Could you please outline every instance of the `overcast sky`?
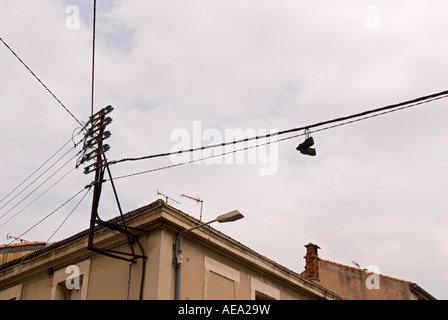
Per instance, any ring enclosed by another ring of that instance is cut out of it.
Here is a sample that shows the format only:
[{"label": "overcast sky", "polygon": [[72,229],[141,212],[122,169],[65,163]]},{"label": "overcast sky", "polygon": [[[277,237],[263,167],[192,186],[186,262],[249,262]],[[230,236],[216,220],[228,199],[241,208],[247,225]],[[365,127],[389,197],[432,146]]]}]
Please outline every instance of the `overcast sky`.
[{"label": "overcast sky", "polygon": [[[239,129],[248,133],[260,134],[304,126],[412,99],[446,90],[446,59],[448,52],[448,2],[441,0],[428,2],[410,0],[382,1],[223,0],[155,1],[142,0],[112,1],[98,0],[96,44],[94,110],[113,105],[109,160],[143,156],[226,140]],[[203,200],[203,220],[208,221],[227,211],[239,209],[246,218],[234,223],[214,227],[258,252],[297,272],[303,272],[305,245],[310,242],[319,245],[321,258],[352,266],[355,260],[363,268],[374,265],[382,274],[414,282],[439,299],[446,299],[448,252],[446,209],[448,205],[448,150],[447,101],[441,100],[312,134],[317,152],[316,158],[295,151],[303,136],[247,151],[237,161],[236,154],[115,180],[123,210],[127,212],[162,198],[157,189],[177,201],[168,203],[198,218],[201,206],[179,195],[184,193]],[[28,240],[57,241],[88,228],[92,195],[91,191],[56,234],[52,235],[82,197],[82,193],[42,222],[36,224],[92,182],[94,175],[84,175],[81,168],[74,170],[80,146],[73,148],[71,137],[78,142],[82,138],[75,120],[0,42],[0,180],[0,243],[8,243],[7,234]],[[92,0],[0,0],[0,36],[61,101],[79,121],[87,121],[90,114],[92,53]],[[174,164],[179,158],[165,157],[111,165],[112,175],[118,177]],[[100,216],[106,220],[119,214],[110,185],[105,183],[101,199]],[[4,198],[68,141],[60,153],[8,197]],[[66,156],[50,168],[66,151]],[[193,160],[202,156],[189,154]]]}]

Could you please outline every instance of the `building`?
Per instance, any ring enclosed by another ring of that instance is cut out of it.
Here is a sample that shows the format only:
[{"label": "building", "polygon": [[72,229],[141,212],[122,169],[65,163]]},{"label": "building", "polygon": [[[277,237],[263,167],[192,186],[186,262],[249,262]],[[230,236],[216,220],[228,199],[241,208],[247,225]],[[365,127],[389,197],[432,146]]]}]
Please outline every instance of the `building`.
[{"label": "building", "polygon": [[8,245],[0,245],[0,265],[1,265],[13,260],[18,259],[34,251],[44,248],[47,244],[44,242],[40,242],[34,241],[36,242],[22,242],[14,244]]},{"label": "building", "polygon": [[[9,256],[0,266],[0,299],[45,300],[59,299],[116,300],[173,300],[178,292],[181,300],[234,299],[245,300],[268,299],[297,300],[338,300],[342,298],[321,285],[282,266],[252,250],[208,225],[195,228],[200,225],[200,221],[168,205],[163,200],[158,200],[148,205],[108,221],[110,226],[120,225],[133,230],[135,236],[130,239],[123,233],[105,226],[96,226],[94,232],[89,229],[58,242],[48,245],[42,244],[33,251],[29,250],[22,254],[16,253],[20,245],[10,246],[2,246]],[[191,229],[195,229],[182,234],[182,251],[181,262],[177,253],[179,232]],[[95,250],[88,250],[89,240],[92,233]]]},{"label": "building", "polygon": [[318,254],[319,246],[310,243],[305,245],[306,249],[305,262],[305,269],[301,274],[310,280],[317,282],[322,286],[335,293],[347,300],[435,300],[435,298],[420,287],[416,283],[391,277],[359,268],[349,266],[327,260],[321,259]]}]

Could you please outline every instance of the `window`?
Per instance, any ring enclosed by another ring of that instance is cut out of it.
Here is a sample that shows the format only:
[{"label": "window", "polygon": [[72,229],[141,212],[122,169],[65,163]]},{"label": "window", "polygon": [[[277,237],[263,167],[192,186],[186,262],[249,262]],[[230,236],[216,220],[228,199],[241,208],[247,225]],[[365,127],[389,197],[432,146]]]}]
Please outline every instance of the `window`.
[{"label": "window", "polygon": [[254,300],[280,300],[281,295],[280,294],[280,290],[268,284],[253,277],[251,277],[251,299]]},{"label": "window", "polygon": [[276,299],[270,296],[256,290],[255,291],[255,300],[276,300]]},{"label": "window", "polygon": [[76,284],[77,285],[67,286],[66,280],[57,284],[56,289],[56,293],[55,300],[81,300],[82,298],[81,291],[82,293],[82,281],[83,275],[79,275],[77,279],[75,278],[73,279]]},{"label": "window", "polygon": [[13,287],[0,291],[0,300],[20,300],[22,295],[22,292],[23,284],[20,284]]},{"label": "window", "polygon": [[53,275],[53,284],[51,290],[51,300],[86,300],[87,296],[89,274],[90,268],[90,260],[85,260],[80,262],[74,263],[63,268],[56,270]]},{"label": "window", "polygon": [[236,293],[239,288],[240,280],[240,272],[224,264],[205,256],[204,263],[204,299],[209,300],[216,300],[220,299],[228,300],[232,300],[236,298]]}]

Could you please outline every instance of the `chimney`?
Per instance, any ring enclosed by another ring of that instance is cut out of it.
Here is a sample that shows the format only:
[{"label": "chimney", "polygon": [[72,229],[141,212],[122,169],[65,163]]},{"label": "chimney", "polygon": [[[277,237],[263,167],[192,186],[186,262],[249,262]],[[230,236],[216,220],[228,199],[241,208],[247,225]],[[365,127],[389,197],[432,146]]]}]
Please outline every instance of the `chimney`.
[{"label": "chimney", "polygon": [[305,277],[310,280],[315,280],[320,281],[319,278],[319,264],[318,249],[320,249],[320,247],[314,244],[310,243],[306,245],[305,244],[306,250],[306,256],[304,257],[306,261],[305,270]]}]

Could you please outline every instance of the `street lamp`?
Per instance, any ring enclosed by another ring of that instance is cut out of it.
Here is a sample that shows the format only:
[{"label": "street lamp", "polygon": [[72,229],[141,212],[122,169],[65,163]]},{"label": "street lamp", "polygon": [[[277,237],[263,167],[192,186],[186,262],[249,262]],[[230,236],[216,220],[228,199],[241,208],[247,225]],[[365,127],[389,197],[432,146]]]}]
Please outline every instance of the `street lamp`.
[{"label": "street lamp", "polygon": [[175,294],[175,300],[180,300],[181,277],[182,255],[182,234],[205,226],[210,224],[214,222],[222,223],[231,222],[244,218],[244,217],[238,210],[234,210],[227,213],[223,214],[219,216],[215,219],[210,221],[179,232],[176,237],[175,250],[175,259],[174,261],[176,269]]}]

